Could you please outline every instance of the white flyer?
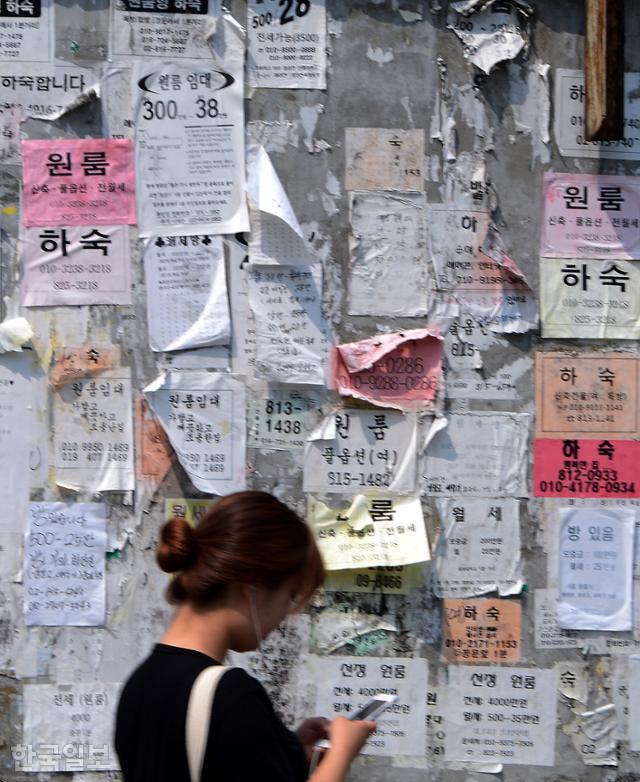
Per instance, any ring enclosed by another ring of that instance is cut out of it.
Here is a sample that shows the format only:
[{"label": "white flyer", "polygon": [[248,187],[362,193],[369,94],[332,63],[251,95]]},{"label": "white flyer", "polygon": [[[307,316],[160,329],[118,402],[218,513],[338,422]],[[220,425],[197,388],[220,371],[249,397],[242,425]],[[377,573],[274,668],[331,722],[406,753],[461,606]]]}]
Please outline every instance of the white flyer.
[{"label": "white flyer", "polygon": [[46,62],[51,59],[53,52],[53,0],[3,0],[0,9],[0,61],[21,63],[30,62]]},{"label": "white flyer", "polygon": [[23,228],[20,238],[20,256],[23,269],[22,290],[22,304],[27,307],[33,306],[113,304],[124,305],[131,303],[129,227],[125,225],[92,227],[80,226],[49,228],[35,227]]},{"label": "white flyer", "polygon": [[149,239],[145,246],[144,255],[150,347],[154,351],[173,351],[230,343],[231,328],[222,240],[219,236],[188,236],[160,236]]},{"label": "white flyer", "polygon": [[397,566],[429,561],[430,553],[420,501],[418,496],[367,496],[358,493],[351,503],[333,509],[316,498],[309,497],[308,516],[326,568],[330,570],[338,570],[382,566]]},{"label": "white flyer", "polygon": [[231,362],[233,374],[245,375],[251,379],[255,373],[255,361],[256,339],[255,319],[249,303],[248,284],[248,249],[246,243],[241,242],[239,238],[226,236],[223,240],[227,259],[229,298],[232,324],[231,341]]},{"label": "white flyer", "polygon": [[17,108],[23,116],[50,119],[55,119],[63,115],[67,109],[81,100],[83,95],[87,95],[94,89],[99,80],[97,75],[92,69],[73,65],[48,62],[23,62],[0,63],[0,76],[1,94],[0,105],[3,109]]},{"label": "white flyer", "polygon": [[558,621],[560,627],[569,629],[623,631],[632,629],[632,578],[636,511],[629,508],[582,508],[563,508],[560,513],[559,548],[559,584]]},{"label": "white flyer", "polygon": [[554,766],[556,726],[557,722],[557,689],[558,673],[555,669],[521,668],[501,666],[482,666],[450,665],[446,705],[446,736],[445,743],[447,759],[477,763],[496,763],[541,766]]},{"label": "white flyer", "polygon": [[326,21],[325,0],[250,0],[247,7],[248,51],[248,82],[250,87],[326,89]]},{"label": "white flyer", "polygon": [[133,442],[131,380],[128,368],[107,371],[95,377],[78,378],[54,392],[53,413],[55,482],[60,486],[77,491],[133,491],[135,486]]},{"label": "white flyer", "polygon": [[117,64],[106,64],[103,68],[103,73],[101,83],[101,99],[103,106],[103,136],[113,138],[133,138],[134,134],[133,108],[131,98],[132,91],[131,80],[131,70],[130,63],[119,63]]},{"label": "white flyer", "polygon": [[24,550],[25,621],[26,625],[69,626],[99,626],[105,623],[105,555],[107,539],[106,522],[106,506],[102,503],[41,502],[30,504]]},{"label": "white flyer", "polygon": [[198,490],[210,494],[220,495],[245,489],[246,430],[245,385],[227,374],[183,371],[169,371],[152,382],[144,391],[147,402],[162,425],[181,464]]},{"label": "white flyer", "polygon": [[255,319],[256,337],[256,373],[259,377],[270,381],[302,384],[325,385],[330,337],[329,329],[322,312],[322,270],[320,265],[308,266],[257,266],[251,265],[248,270],[249,302]]},{"label": "white flyer", "polygon": [[421,658],[332,656],[322,657],[309,655],[306,659],[305,674],[316,687],[315,713],[324,715],[330,719],[340,716],[348,716],[366,704],[371,698],[380,693],[395,695],[399,698],[376,719],[377,728],[368,740],[362,754],[382,756],[424,755],[426,739],[426,694],[428,682],[428,665],[426,660]]},{"label": "white flyer", "polygon": [[586,96],[584,74],[582,70],[563,69],[559,68],[555,70],[554,123],[554,134],[556,142],[562,156],[592,158],[609,158],[623,160],[640,160],[640,103],[636,97],[638,81],[638,73],[624,73],[624,138],[619,140],[605,141],[589,141],[585,140],[584,122],[585,100]]},{"label": "white flyer", "polygon": [[220,3],[216,0],[115,0],[111,5],[112,12],[111,25],[111,54],[128,58],[134,56],[177,59],[187,58],[209,60],[212,54],[207,39],[213,32],[220,10]]},{"label": "white flyer", "polygon": [[527,447],[531,416],[527,414],[499,412],[452,413],[447,419],[447,425],[435,435],[426,448],[422,478],[423,488],[428,495],[443,496],[527,497]]},{"label": "white flyer", "polygon": [[22,743],[11,746],[15,769],[30,772],[87,772],[115,770],[120,769],[113,742],[113,718],[122,684],[112,682],[89,682],[85,683],[23,684],[24,709]]},{"label": "white flyer", "polygon": [[264,147],[256,143],[250,143],[247,148],[247,190],[250,202],[251,232],[249,238],[249,256],[252,264],[275,264],[294,265],[316,263],[318,260],[304,234],[278,175]]},{"label": "white flyer", "polygon": [[[30,451],[35,444],[33,441],[37,434],[35,423],[37,413],[32,382],[37,361],[34,351],[26,351],[21,353],[6,353],[0,356],[0,469],[3,479],[0,485],[0,501],[6,510],[0,517],[0,532],[23,532],[25,528],[25,521],[30,485]],[[40,443],[42,447],[46,449],[46,443]]]},{"label": "white flyer", "polygon": [[426,196],[422,193],[404,193],[356,191],[350,195],[350,267],[348,308],[351,315],[422,316],[427,314],[432,275],[427,257],[426,218]]},{"label": "white flyer", "polygon": [[135,62],[132,71],[132,88],[134,108],[138,218],[141,236],[161,235],[226,234],[249,230],[244,183],[243,41],[238,25],[226,16],[218,22],[224,26],[225,52],[221,62],[187,64],[174,61]]},{"label": "white flyer", "polygon": [[449,498],[436,501],[441,523],[439,540],[435,550],[432,569],[434,593],[439,597],[450,598],[466,598],[496,591],[503,596],[519,594],[523,585],[518,501],[511,498]]},{"label": "white flyer", "polygon": [[353,494],[360,492],[375,493],[405,493],[414,492],[416,488],[416,470],[417,424],[415,415],[397,412],[360,410],[355,408],[342,410],[327,417],[319,431],[315,432],[307,442],[305,453],[303,487],[306,492],[324,493]]},{"label": "white flyer", "polygon": [[322,417],[321,407],[325,396],[320,390],[303,386],[298,388],[292,387],[272,387],[251,395],[248,407],[248,446],[268,450],[298,450],[304,448],[306,438],[320,421]]},{"label": "white flyer", "polygon": [[558,593],[556,589],[534,589],[535,649],[562,649],[579,648],[585,644],[584,634],[571,630],[564,629],[559,626],[557,617]]}]

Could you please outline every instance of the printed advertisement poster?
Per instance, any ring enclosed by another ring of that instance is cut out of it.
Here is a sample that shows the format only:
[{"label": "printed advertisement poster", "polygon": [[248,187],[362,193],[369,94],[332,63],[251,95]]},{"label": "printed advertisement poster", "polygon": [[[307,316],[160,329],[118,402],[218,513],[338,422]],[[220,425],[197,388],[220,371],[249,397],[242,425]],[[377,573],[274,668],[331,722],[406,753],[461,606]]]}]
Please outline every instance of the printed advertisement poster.
[{"label": "printed advertisement poster", "polygon": [[492,412],[450,414],[447,419],[447,425],[433,437],[426,450],[422,478],[423,488],[429,496],[443,496],[524,497],[528,495],[526,478],[527,470],[527,443],[531,417],[527,414]]},{"label": "printed advertisement poster", "polygon": [[638,375],[640,367],[637,357],[632,354],[595,352],[590,354],[544,353],[538,352],[536,356],[536,436],[570,438],[578,435],[584,438],[603,440],[609,438],[623,439],[638,437],[640,424],[638,417],[640,408]]},{"label": "printed advertisement poster", "polygon": [[330,331],[322,313],[322,270],[320,266],[257,266],[251,265],[248,270],[248,288],[249,302],[255,319],[256,339],[256,375],[268,381],[303,384],[325,385],[325,368],[328,362]]},{"label": "printed advertisement poster", "polygon": [[320,423],[322,416],[321,408],[324,398],[323,392],[308,387],[294,388],[271,388],[250,398],[248,410],[248,446],[268,450],[298,450],[304,448],[306,439],[314,428]]},{"label": "printed advertisement poster", "polygon": [[72,105],[98,82],[98,76],[92,69],[73,65],[54,64],[50,62],[28,62],[28,73],[24,63],[13,62],[0,64],[0,82],[2,89],[0,105],[3,109],[18,108],[24,116],[49,119],[55,119],[63,114],[66,108]]},{"label": "printed advertisement poster", "polygon": [[136,164],[138,183],[138,223],[142,237],[157,235],[224,234],[249,230],[244,183],[243,44],[236,25],[225,21],[227,51],[223,65],[187,64],[171,61],[135,62],[132,71],[132,87],[134,107]]},{"label": "printed advertisement poster", "polygon": [[351,409],[332,414],[325,419],[319,431],[313,433],[307,441],[305,453],[303,486],[305,492],[352,494],[365,491],[369,493],[414,492],[416,487],[416,469],[417,423],[414,415],[395,412],[379,412]]},{"label": "printed advertisement poster", "polygon": [[640,485],[637,468],[640,460],[640,442],[628,440],[552,439],[535,439],[534,444],[534,497],[590,497],[630,499],[640,497]]},{"label": "printed advertisement poster", "polygon": [[99,376],[77,379],[55,392],[53,406],[54,442],[54,459],[57,485],[77,491],[132,491],[135,487],[132,418],[131,378],[127,369],[121,368],[105,372]]},{"label": "printed advertisement poster", "polygon": [[227,293],[226,272],[221,238],[216,236],[155,236],[147,242],[143,255],[145,272],[150,348],[155,351],[174,351],[230,343],[231,327]]},{"label": "printed advertisement poster", "polygon": [[588,141],[585,136],[584,123],[585,101],[586,97],[584,72],[580,70],[563,69],[557,68],[555,72],[554,119],[554,132],[556,143],[563,157],[602,158],[634,161],[640,159],[640,104],[635,98],[638,81],[638,73],[624,73],[624,138],[618,140]]},{"label": "printed advertisement poster", "polygon": [[181,464],[197,489],[208,494],[221,495],[245,489],[246,416],[244,384],[229,375],[217,373],[180,371],[169,371],[145,388],[144,393],[148,403],[162,425]]},{"label": "printed advertisement poster", "polygon": [[20,256],[24,272],[22,282],[22,305],[27,306],[110,304],[122,305],[131,304],[129,226],[99,226],[75,226],[64,228],[23,228],[20,240]]},{"label": "printed advertisement poster", "polygon": [[341,395],[354,397],[380,406],[412,411],[425,411],[432,410],[442,382],[442,365],[443,341],[438,328],[428,329],[424,328],[393,334],[384,334],[356,342],[338,345],[332,353],[332,369],[335,387]]},{"label": "printed advertisement poster", "polygon": [[452,664],[449,669],[446,709],[446,759],[478,763],[496,763],[541,766],[554,766],[557,718],[557,699],[556,695],[558,674],[555,669],[522,668],[489,666],[480,668]]},{"label": "printed advertisement poster", "polygon": [[540,312],[542,327],[542,336],[548,338],[575,338],[577,332],[582,339],[640,339],[640,263],[620,260],[590,260],[586,263],[577,259],[564,261],[541,258],[540,263]]},{"label": "printed advertisement poster", "polygon": [[424,316],[428,313],[432,267],[427,255],[426,212],[426,199],[425,194],[364,191],[350,193],[350,217],[351,231],[349,239],[350,253],[348,296],[348,310],[350,315],[385,315],[391,317]]},{"label": "printed advertisement poster", "polygon": [[53,6],[52,0],[2,0],[0,7],[0,62],[47,62],[52,58]]},{"label": "printed advertisement poster", "polygon": [[521,653],[521,637],[522,633],[521,604],[513,600],[444,598],[443,603],[443,647],[445,659],[451,663],[465,664],[519,662]]},{"label": "printed advertisement poster", "polygon": [[350,504],[334,508],[329,507],[316,498],[309,497],[309,517],[326,569],[333,570],[381,566],[406,565],[430,560],[430,554],[421,505],[418,497],[375,497],[358,494]]},{"label": "printed advertisement poster", "polygon": [[632,629],[632,577],[636,510],[629,508],[564,508],[560,513],[559,552],[559,583],[558,622],[560,627],[565,629],[623,631]]},{"label": "printed advertisement poster", "polygon": [[120,769],[113,743],[113,715],[116,708],[121,687],[118,683],[89,682],[85,683],[23,684],[24,709],[22,743],[11,748],[16,769],[29,772],[94,772]]},{"label": "printed advertisement poster", "polygon": [[23,172],[23,222],[25,226],[104,226],[134,224],[136,220],[135,211],[136,195],[135,191],[132,142],[128,139],[92,139],[27,140],[22,142]]},{"label": "printed advertisement poster", "polygon": [[207,39],[213,32],[220,9],[218,0],[115,0],[111,7],[112,11],[111,29],[112,33],[111,53],[126,58],[133,56],[176,59],[181,58],[210,60],[212,55],[210,45]]},{"label": "printed advertisement poster", "polygon": [[345,189],[349,191],[358,190],[377,190],[424,191],[425,183],[422,172],[425,154],[424,130],[405,130],[381,128],[349,128],[345,128]]},{"label": "printed advertisement poster", "polygon": [[587,258],[632,260],[640,258],[640,182],[637,177],[546,172],[543,179],[544,209],[541,228],[541,255],[546,257],[578,259]]},{"label": "printed advertisement poster", "polygon": [[326,16],[324,0],[286,0],[282,4],[275,0],[249,0],[247,12],[248,46],[248,82],[250,87],[326,89]]},{"label": "printed advertisement poster", "polygon": [[452,598],[464,598],[496,591],[503,596],[520,593],[523,583],[518,500],[508,498],[458,498],[438,499],[437,505],[440,518],[440,537],[434,553],[432,572],[434,593],[439,597]]},{"label": "printed advertisement poster", "polygon": [[556,589],[534,589],[535,649],[569,649],[583,647],[585,642],[582,633],[561,628],[558,623],[558,594]]},{"label": "printed advertisement poster", "polygon": [[332,655],[327,657],[306,657],[306,674],[317,687],[314,713],[326,715],[329,720],[339,716],[347,716],[365,705],[377,693],[397,694],[398,700],[383,712],[376,720],[377,728],[368,740],[363,750],[364,755],[393,756],[422,754],[425,743],[425,732],[426,692],[428,680],[427,660],[418,658],[387,657],[365,658]]},{"label": "printed advertisement poster", "polygon": [[423,569],[421,564],[403,566],[381,566],[333,571],[329,571],[323,588],[329,592],[368,593],[401,594],[406,595],[411,591],[420,587],[424,582]]},{"label": "printed advertisement poster", "polygon": [[26,625],[67,626],[103,626],[105,619],[105,594],[106,506],[102,503],[78,503],[48,502],[44,503],[31,503],[28,516],[28,530],[25,537],[24,552],[25,605],[24,609]]}]

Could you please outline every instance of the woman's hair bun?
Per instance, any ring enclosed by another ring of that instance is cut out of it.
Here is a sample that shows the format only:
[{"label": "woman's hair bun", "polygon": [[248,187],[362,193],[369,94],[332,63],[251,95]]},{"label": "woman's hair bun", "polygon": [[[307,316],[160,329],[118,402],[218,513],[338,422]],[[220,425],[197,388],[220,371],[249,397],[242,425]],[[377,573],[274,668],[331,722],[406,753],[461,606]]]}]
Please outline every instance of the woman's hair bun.
[{"label": "woman's hair bun", "polygon": [[194,564],[197,558],[198,546],[194,528],[182,517],[174,517],[164,524],[161,529],[160,540],[156,554],[157,561],[161,569],[167,573],[171,573],[187,569]]}]

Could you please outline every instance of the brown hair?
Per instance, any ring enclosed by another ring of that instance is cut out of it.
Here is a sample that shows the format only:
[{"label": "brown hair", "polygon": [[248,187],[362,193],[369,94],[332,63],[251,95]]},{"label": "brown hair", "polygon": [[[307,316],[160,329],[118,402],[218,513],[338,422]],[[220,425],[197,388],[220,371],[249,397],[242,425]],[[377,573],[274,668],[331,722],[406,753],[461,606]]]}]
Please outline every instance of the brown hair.
[{"label": "brown hair", "polygon": [[223,497],[211,506],[194,529],[184,518],[174,517],[163,525],[156,555],[158,564],[165,572],[176,573],[167,589],[167,600],[174,605],[189,602],[199,608],[211,607],[219,598],[227,585],[234,582],[276,588],[292,577],[297,577],[298,603],[307,601],[324,580],[324,566],[313,536],[307,524],[293,511],[272,495],[262,491],[243,491]]}]

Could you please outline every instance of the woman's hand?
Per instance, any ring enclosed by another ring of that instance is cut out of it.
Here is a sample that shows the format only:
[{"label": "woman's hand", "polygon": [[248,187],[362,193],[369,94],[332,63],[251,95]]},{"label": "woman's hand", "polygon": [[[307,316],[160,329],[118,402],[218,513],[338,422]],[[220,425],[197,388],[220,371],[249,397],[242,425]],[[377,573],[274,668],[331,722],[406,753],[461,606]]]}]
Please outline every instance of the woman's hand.
[{"label": "woman's hand", "polygon": [[323,717],[314,717],[304,720],[296,731],[297,736],[304,748],[306,760],[310,763],[314,744],[318,741],[328,738],[330,724],[329,720]]},{"label": "woman's hand", "polygon": [[349,763],[357,756],[367,740],[369,736],[376,728],[376,722],[368,720],[350,720],[344,717],[340,716],[334,719],[329,728],[329,734],[331,745],[331,750],[341,754]]}]

